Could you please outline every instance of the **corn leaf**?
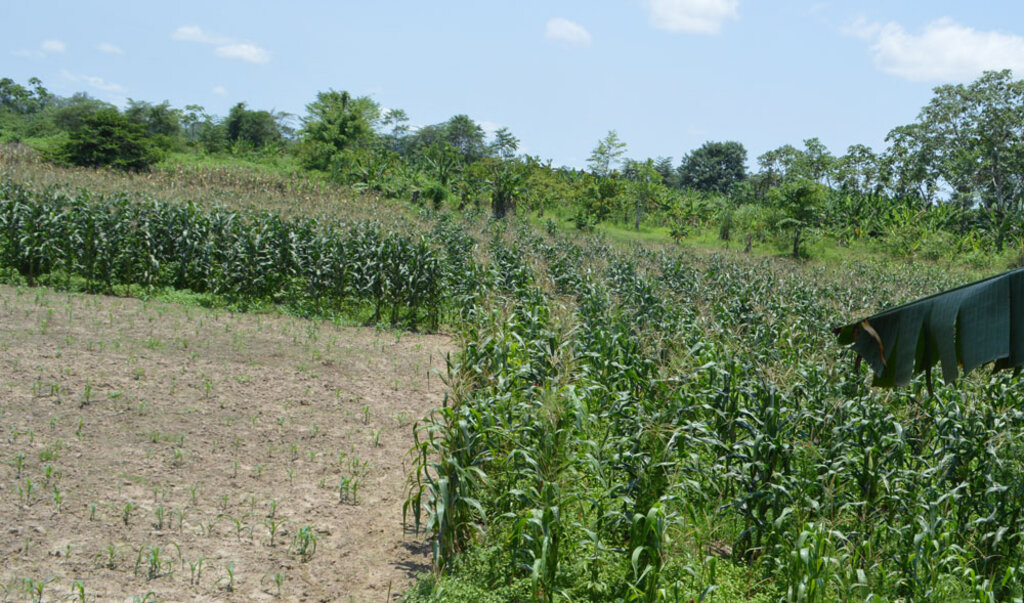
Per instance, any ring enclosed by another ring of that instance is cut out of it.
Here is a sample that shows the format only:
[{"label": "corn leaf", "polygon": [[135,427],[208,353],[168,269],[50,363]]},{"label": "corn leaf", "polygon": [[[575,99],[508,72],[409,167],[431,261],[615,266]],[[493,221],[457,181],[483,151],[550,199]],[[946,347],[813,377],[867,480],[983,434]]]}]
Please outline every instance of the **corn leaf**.
[{"label": "corn leaf", "polygon": [[943,381],[953,383],[961,372],[965,374],[986,363],[995,362],[995,370],[1024,366],[1024,269],[1018,269],[927,297],[881,312],[861,321],[854,322],[834,329],[840,344],[848,345],[869,363],[874,373],[874,385],[885,387],[906,385],[915,374],[928,370],[941,360]]}]

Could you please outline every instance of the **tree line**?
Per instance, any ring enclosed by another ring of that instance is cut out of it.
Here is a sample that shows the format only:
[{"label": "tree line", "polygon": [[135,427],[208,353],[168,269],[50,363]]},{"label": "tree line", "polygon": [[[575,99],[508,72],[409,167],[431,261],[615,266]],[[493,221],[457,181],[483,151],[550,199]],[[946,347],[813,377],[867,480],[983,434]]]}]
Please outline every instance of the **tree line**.
[{"label": "tree line", "polygon": [[519,153],[519,140],[505,127],[488,137],[482,126],[463,113],[427,127],[412,127],[404,110],[383,108],[372,98],[335,90],[320,91],[302,116],[252,108],[240,101],[223,117],[211,115],[203,107],[131,100],[122,109],[80,93],[65,98],[52,94],[35,77],[23,86],[6,77],[0,81],[0,141],[26,141],[56,163],[144,170],[171,152],[286,158],[301,169],[366,190],[440,208],[486,207],[498,219],[513,211],[568,218],[581,230],[612,222],[633,228],[666,224],[676,239],[706,229],[717,229],[720,239],[745,238],[748,245],[772,241],[798,255],[806,254],[806,241],[826,235],[842,245],[860,239],[881,241],[894,254],[937,254],[953,249],[975,253],[1021,248],[1024,181],[1024,84],[1007,71],[987,72],[972,83],[940,85],[913,123],[892,128],[880,153],[862,144],[851,145],[844,154],[834,155],[818,138],[804,139],[801,148],[787,143],[756,158],[756,171],[748,173],[747,150],[737,141],[710,141],[684,154],[677,165],[668,157],[628,159],[627,146],[613,129],[596,144],[584,170],[553,166],[550,161]]}]

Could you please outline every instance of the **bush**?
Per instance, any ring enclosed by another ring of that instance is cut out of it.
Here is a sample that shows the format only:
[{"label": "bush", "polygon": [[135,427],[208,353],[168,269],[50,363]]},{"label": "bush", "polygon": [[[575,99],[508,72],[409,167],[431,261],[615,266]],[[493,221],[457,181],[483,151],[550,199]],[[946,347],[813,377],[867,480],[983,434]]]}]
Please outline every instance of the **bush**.
[{"label": "bush", "polygon": [[91,115],[83,117],[79,126],[70,132],[68,139],[51,158],[67,164],[88,167],[109,167],[127,171],[146,170],[159,159],[159,153],[145,135],[144,126],[130,120],[115,109],[103,109]]}]

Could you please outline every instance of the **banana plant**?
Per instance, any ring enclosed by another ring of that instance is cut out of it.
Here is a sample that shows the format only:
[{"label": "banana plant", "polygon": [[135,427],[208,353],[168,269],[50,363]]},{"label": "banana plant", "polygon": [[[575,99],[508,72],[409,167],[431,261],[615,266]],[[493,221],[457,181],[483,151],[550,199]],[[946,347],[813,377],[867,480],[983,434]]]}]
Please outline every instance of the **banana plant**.
[{"label": "banana plant", "polygon": [[849,345],[858,355],[858,363],[866,358],[874,373],[874,385],[885,387],[906,385],[916,373],[926,372],[931,391],[931,368],[941,361],[943,381],[953,383],[959,376],[992,361],[996,370],[1024,366],[1024,267],[914,301],[834,329],[840,344]]}]

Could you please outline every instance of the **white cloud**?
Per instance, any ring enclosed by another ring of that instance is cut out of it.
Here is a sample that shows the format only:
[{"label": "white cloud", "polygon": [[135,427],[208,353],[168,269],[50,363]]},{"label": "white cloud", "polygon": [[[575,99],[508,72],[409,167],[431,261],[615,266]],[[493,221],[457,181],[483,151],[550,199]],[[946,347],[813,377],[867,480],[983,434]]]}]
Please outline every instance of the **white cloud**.
[{"label": "white cloud", "polygon": [[218,85],[212,89],[213,93],[219,96],[225,96],[228,94],[227,90],[224,86]]},{"label": "white cloud", "polygon": [[241,43],[236,43],[219,46],[215,49],[215,53],[222,58],[226,58],[237,59],[256,64],[262,64],[268,62],[270,58],[270,53],[266,50],[256,45]]},{"label": "white cloud", "polygon": [[124,92],[125,88],[119,84],[108,82],[101,77],[88,75],[70,73],[66,70],[62,70],[62,76],[73,83],[82,82],[93,88],[106,92]]},{"label": "white cloud", "polygon": [[216,55],[224,58],[241,60],[256,64],[264,64],[270,60],[270,52],[255,44],[240,42],[229,37],[208,32],[197,26],[180,26],[172,34],[172,39],[180,41],[192,42],[217,46],[214,51]]},{"label": "white cloud", "polygon": [[928,24],[920,35],[909,34],[899,23],[868,23],[862,19],[843,29],[844,33],[868,41],[875,65],[883,72],[914,81],[929,81],[955,79],[973,79],[986,70],[1011,69],[1019,73],[1024,71],[1024,37],[992,31],[981,31],[961,25],[948,18],[942,18]]},{"label": "white cloud", "polygon": [[591,43],[591,34],[581,25],[565,18],[557,17],[549,20],[546,25],[545,37],[548,39],[561,41],[572,45],[587,46]]},{"label": "white cloud", "polygon": [[172,33],[172,38],[176,40],[194,42],[208,44],[225,44],[231,42],[230,38],[212,34],[205,31],[198,26],[180,26]]},{"label": "white cloud", "polygon": [[709,34],[718,34],[725,21],[738,18],[738,0],[644,0],[650,14],[651,25],[656,28],[675,32]]},{"label": "white cloud", "polygon": [[104,42],[97,45],[97,49],[101,52],[109,54],[124,54],[123,50],[119,47],[110,43]]},{"label": "white cloud", "polygon": [[21,49],[11,52],[15,56],[26,58],[40,59],[46,56],[42,51],[34,50]]},{"label": "white cloud", "polygon": [[63,54],[66,50],[66,46],[64,42],[57,40],[46,40],[41,44],[41,48],[44,53],[51,54]]}]

